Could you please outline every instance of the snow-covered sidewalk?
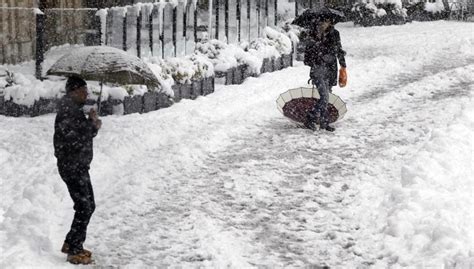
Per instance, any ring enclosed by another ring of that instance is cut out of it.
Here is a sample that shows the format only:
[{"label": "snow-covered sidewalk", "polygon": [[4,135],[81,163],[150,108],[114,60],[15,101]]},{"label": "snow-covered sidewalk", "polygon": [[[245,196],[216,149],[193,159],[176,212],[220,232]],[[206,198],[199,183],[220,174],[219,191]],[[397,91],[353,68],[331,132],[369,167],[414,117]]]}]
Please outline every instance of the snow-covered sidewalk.
[{"label": "snow-covered sidewalk", "polygon": [[[185,100],[169,108],[141,115],[111,116],[103,118],[103,128],[95,140],[95,155],[91,169],[97,208],[90,225],[86,246],[95,252],[96,265],[132,268],[155,267],[194,267],[221,268],[330,266],[334,268],[400,268],[467,268],[474,265],[474,197],[474,98],[474,24],[442,21],[385,27],[355,28],[350,24],[338,25],[347,54],[349,86],[343,89],[334,88],[334,92],[347,101],[349,110],[344,120],[336,123],[336,133],[314,132],[297,128],[277,111],[275,101],[279,94],[287,89],[305,85],[309,69],[300,63],[291,68],[249,79],[242,85],[218,86],[215,93],[193,101]],[[56,169],[52,145],[54,114],[33,118],[9,118],[0,116],[1,199],[0,204],[0,268],[35,267],[70,267],[59,250],[72,218],[72,203]]]}]

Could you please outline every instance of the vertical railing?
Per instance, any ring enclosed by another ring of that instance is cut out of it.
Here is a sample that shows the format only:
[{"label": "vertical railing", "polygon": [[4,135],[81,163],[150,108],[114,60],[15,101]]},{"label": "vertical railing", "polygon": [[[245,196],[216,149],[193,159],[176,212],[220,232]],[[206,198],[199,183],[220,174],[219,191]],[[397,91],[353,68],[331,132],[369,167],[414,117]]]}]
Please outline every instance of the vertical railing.
[{"label": "vertical railing", "polygon": [[36,12],[36,43],[35,48],[36,46],[35,57],[35,76],[38,80],[42,78],[42,64],[44,60],[45,46],[44,40],[45,30],[45,16],[43,12],[42,11],[40,12]]},{"label": "vertical railing", "polygon": [[250,27],[249,14],[250,16],[249,9],[249,2],[252,0],[240,0],[240,41],[242,42],[246,41],[250,41],[250,37],[249,30],[250,32]]},{"label": "vertical railing", "polygon": [[185,36],[186,32],[185,23],[184,18],[185,20],[185,11],[186,13],[185,5],[183,2],[179,2],[177,6],[175,7],[174,11],[174,18],[175,26],[176,26],[174,30],[175,37],[174,41],[175,47],[175,54],[177,57],[181,57],[185,55],[186,47],[186,43]]},{"label": "vertical railing", "polygon": [[174,51],[175,51],[174,47],[173,32],[173,22],[174,8],[170,5],[166,5],[163,10],[163,58],[174,57],[175,55]]},{"label": "vertical railing", "polygon": [[227,12],[228,16],[227,25],[227,32],[228,42],[231,43],[238,43],[239,39],[239,31],[240,31],[239,27],[238,8],[240,3],[239,2],[241,1],[228,1],[227,4]]},{"label": "vertical railing", "polygon": [[153,55],[163,58],[182,56],[192,53],[198,40],[198,28],[202,31],[203,27],[210,33],[210,37],[229,43],[248,42],[263,36],[265,26],[274,26],[278,24],[277,17],[278,0],[209,0],[209,5],[207,25],[198,25],[198,14],[193,0],[175,2],[136,6],[130,6],[123,8],[112,8],[108,10],[105,35],[106,45],[121,48],[140,57]]}]

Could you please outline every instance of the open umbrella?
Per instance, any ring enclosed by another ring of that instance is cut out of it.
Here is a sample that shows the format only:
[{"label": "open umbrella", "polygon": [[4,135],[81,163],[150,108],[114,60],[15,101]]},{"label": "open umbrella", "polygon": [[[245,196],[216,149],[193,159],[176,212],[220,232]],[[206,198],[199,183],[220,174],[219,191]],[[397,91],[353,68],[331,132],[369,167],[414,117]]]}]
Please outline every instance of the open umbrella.
[{"label": "open umbrella", "polygon": [[335,24],[341,21],[345,18],[344,13],[340,11],[326,7],[321,8],[307,9],[302,14],[295,18],[292,23],[301,27],[307,28],[311,28],[315,26],[319,22],[329,19]]},{"label": "open umbrella", "polygon": [[[284,116],[298,123],[305,123],[308,114],[314,107],[320,97],[317,89],[308,87],[298,87],[300,88],[291,89],[281,94],[277,100],[277,107]],[[347,110],[346,105],[339,96],[331,93],[329,94],[328,113],[329,123],[332,123],[343,118]]]},{"label": "open umbrella", "polygon": [[[139,58],[116,48],[104,46],[92,46],[79,48],[63,56],[47,71],[47,75],[66,76],[78,76],[86,80],[93,80],[101,82],[101,93],[102,91],[102,83],[106,82],[124,85],[133,84],[137,84],[146,85],[153,88],[160,88],[160,83],[149,67]],[[100,102],[101,94],[100,92],[98,104],[100,111]]]}]

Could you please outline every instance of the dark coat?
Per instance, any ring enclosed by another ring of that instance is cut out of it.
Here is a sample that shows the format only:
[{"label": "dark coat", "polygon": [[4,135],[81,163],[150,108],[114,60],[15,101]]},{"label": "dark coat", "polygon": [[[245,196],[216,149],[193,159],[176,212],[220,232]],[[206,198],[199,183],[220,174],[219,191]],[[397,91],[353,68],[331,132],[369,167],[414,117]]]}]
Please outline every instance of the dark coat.
[{"label": "dark coat", "polygon": [[92,120],[86,118],[81,106],[76,103],[67,95],[59,101],[57,115],[55,121],[54,144],[55,155],[59,163],[64,164],[76,164],[82,167],[89,167],[93,157],[93,139],[97,134],[98,130],[94,125]]},{"label": "dark coat", "polygon": [[307,40],[305,46],[305,51],[304,64],[309,66],[312,68],[321,67],[326,67],[328,70],[328,75],[329,85],[333,86],[337,85],[337,78],[338,70],[337,59],[342,67],[346,67],[345,57],[345,52],[342,48],[339,32],[333,27],[331,27],[322,38],[318,38],[315,33],[310,33],[310,36]]}]

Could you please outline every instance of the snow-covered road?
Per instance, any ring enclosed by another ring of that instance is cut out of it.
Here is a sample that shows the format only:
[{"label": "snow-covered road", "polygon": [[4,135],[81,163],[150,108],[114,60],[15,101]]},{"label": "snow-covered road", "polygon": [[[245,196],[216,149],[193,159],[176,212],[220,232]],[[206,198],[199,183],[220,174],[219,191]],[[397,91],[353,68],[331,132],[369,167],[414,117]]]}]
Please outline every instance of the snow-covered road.
[{"label": "snow-covered road", "polygon": [[[474,265],[473,230],[474,144],[474,24],[442,21],[383,27],[355,28],[349,23],[338,26],[347,55],[349,87],[333,90],[347,102],[348,112],[344,120],[335,124],[336,133],[318,132],[297,128],[277,111],[275,101],[282,91],[306,84],[309,69],[300,63],[291,68],[249,79],[242,85],[218,86],[214,94],[193,101],[185,100],[169,108],[147,114],[106,117],[101,131],[95,140],[95,157],[90,170],[98,206],[90,224],[86,246],[94,251],[97,267],[200,267],[221,268],[329,266],[333,268],[385,268],[389,267],[466,268]],[[34,118],[0,118],[1,199],[0,204],[0,267],[69,267],[59,250],[72,218],[72,203],[56,169],[52,151],[53,115]]]}]

